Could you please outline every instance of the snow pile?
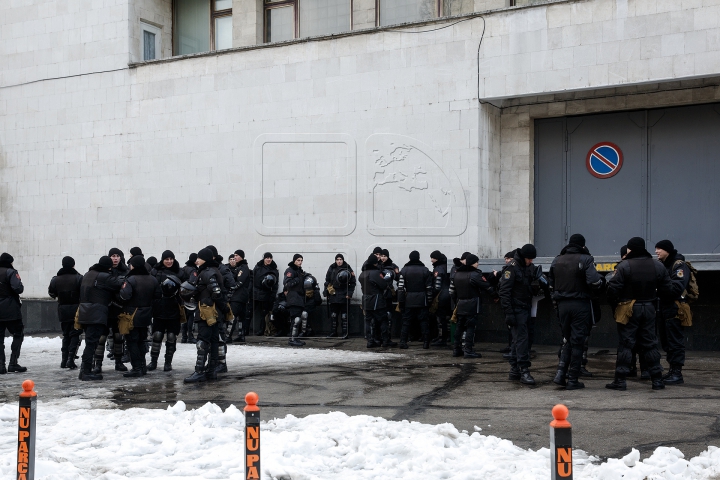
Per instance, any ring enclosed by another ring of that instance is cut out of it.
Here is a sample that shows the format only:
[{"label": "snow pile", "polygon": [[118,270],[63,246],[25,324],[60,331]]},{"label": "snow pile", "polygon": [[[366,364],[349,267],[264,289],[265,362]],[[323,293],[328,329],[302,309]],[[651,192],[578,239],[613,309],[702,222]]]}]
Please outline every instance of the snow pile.
[{"label": "snow pile", "polygon": [[[397,422],[369,416],[352,416],[334,412],[300,418],[292,416],[263,422],[261,429],[263,478],[281,480],[398,478],[403,479],[518,479],[549,479],[549,449],[525,450],[497,437],[459,431],[449,424],[431,425],[405,421]],[[185,478],[243,478],[243,412],[232,406],[223,411],[211,402],[196,410],[187,410],[182,401],[164,410],[134,408],[126,410],[92,408],[89,401],[79,400],[68,403],[41,403],[38,409],[36,479],[47,479],[154,479],[181,476]],[[713,447],[687,462],[677,449],[661,447],[649,458],[640,462],[637,450],[622,459],[612,459],[602,464],[592,464],[598,460],[577,449],[574,453],[575,478],[604,480],[685,479],[710,480],[720,474],[720,449]],[[0,406],[0,479],[14,479],[18,406],[14,403]]]}]

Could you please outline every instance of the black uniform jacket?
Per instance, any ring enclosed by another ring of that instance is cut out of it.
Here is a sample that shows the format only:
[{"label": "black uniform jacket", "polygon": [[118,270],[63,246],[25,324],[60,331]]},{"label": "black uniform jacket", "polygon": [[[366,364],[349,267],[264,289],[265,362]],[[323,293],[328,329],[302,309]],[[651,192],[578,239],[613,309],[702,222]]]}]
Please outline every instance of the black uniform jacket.
[{"label": "black uniform jacket", "polygon": [[618,264],[611,278],[608,282],[607,294],[608,300],[613,306],[622,301],[635,300],[639,302],[652,302],[660,296],[661,301],[675,298],[683,292],[682,284],[671,280],[666,268],[658,261],[653,259],[649,252],[644,251],[631,251],[622,262]]},{"label": "black uniform jacket", "polygon": [[417,260],[411,260],[404,266],[400,272],[400,278],[398,282],[398,290],[404,289],[405,293],[405,300],[404,304],[405,308],[420,308],[429,306],[432,300],[433,276],[421,261]]},{"label": "black uniform jacket", "polygon": [[[165,297],[160,289],[160,294],[155,296],[155,300],[153,304],[153,318],[169,320],[180,320],[180,310],[182,302],[179,296],[179,292],[175,295],[171,297]],[[170,276],[176,277],[181,283],[188,280],[184,270],[180,268],[179,264],[176,259],[171,267],[165,267],[163,263],[159,262],[153,269],[152,274],[156,279],[158,283],[158,288]]]},{"label": "black uniform jacket", "polygon": [[144,267],[139,267],[129,272],[120,290],[120,296],[124,303],[123,310],[124,312],[134,316],[133,321],[133,327],[138,328],[149,327],[152,323],[153,304],[160,296],[160,291],[157,279],[148,273]]},{"label": "black uniform jacket", "polygon": [[592,290],[600,290],[604,284],[604,278],[596,270],[593,257],[584,252],[582,248],[576,245],[570,244],[563,249],[560,255],[554,258],[548,274],[549,285],[554,288],[552,298],[556,301],[567,299],[592,299]]},{"label": "black uniform jacket", "polygon": [[58,318],[60,322],[69,322],[73,321],[79,305],[80,299],[80,289],[83,277],[73,268],[61,268],[57,273],[57,275],[52,278],[48,288],[48,293],[51,298],[57,299],[58,303]]},{"label": "black uniform jacket", "polygon": [[22,320],[21,307],[21,303],[19,295],[25,290],[18,272],[8,263],[3,262],[0,265],[0,322],[7,321]]},{"label": "black uniform jacket", "polygon": [[[325,279],[325,289],[331,284],[335,291],[334,295],[327,294],[327,296],[330,303],[346,303],[348,300],[346,296],[352,297],[357,283],[354,272],[350,265],[343,261],[343,265],[339,266],[335,263],[332,263],[329,267]],[[345,270],[348,274],[348,278],[346,282],[342,282],[338,280],[338,274]]]},{"label": "black uniform jacket", "polygon": [[283,291],[286,292],[286,300],[288,306],[305,308],[305,297],[304,282],[306,273],[303,270],[292,262],[290,262],[283,276]]},{"label": "black uniform jacket", "polygon": [[231,268],[231,272],[233,273],[236,285],[236,289],[234,290],[230,299],[231,302],[244,303],[248,302],[252,285],[252,273],[248,265],[247,261],[244,259],[237,263],[236,266]]},{"label": "black uniform jacket", "polygon": [[489,295],[493,294],[494,290],[482,275],[482,271],[472,266],[462,265],[456,269],[454,277],[451,281],[449,292],[456,309],[456,314],[460,316],[474,316],[481,312],[481,294],[485,293]]},{"label": "black uniform jacket", "polygon": [[362,302],[362,306],[364,310],[375,310],[384,309],[386,306],[384,295],[385,290],[388,288],[388,282],[386,282],[382,273],[375,265],[366,264],[362,267],[362,271],[359,277],[359,281],[363,295]]},{"label": "black uniform jacket", "polygon": [[498,288],[498,293],[503,311],[507,315],[511,315],[518,311],[529,310],[531,306],[533,294],[532,287],[532,283],[535,273],[535,268],[532,264],[528,266],[525,265],[525,259],[520,256],[519,249],[517,249],[512,260],[503,268]]},{"label": "black uniform jacket", "polygon": [[108,317],[108,306],[115,296],[121,289],[123,282],[122,278],[112,274],[108,269],[96,264],[90,268],[88,272],[83,276],[80,293],[80,301],[78,313],[78,323],[87,325],[92,324],[107,325]]},{"label": "black uniform jacket", "polygon": [[674,298],[669,297],[661,299],[660,308],[663,319],[669,319],[676,318],[678,314],[678,307],[675,302],[685,302],[683,295],[689,283],[691,274],[690,269],[685,261],[685,257],[675,250],[669,255],[663,263],[672,281],[679,283],[682,287],[681,293]]},{"label": "black uniform jacket", "polygon": [[267,274],[273,274],[278,282],[280,281],[278,268],[273,259],[269,265],[265,265],[263,260],[260,260],[255,266],[253,270],[253,299],[258,301],[273,302],[275,298],[277,290],[277,284],[271,290],[262,285],[262,281]]}]

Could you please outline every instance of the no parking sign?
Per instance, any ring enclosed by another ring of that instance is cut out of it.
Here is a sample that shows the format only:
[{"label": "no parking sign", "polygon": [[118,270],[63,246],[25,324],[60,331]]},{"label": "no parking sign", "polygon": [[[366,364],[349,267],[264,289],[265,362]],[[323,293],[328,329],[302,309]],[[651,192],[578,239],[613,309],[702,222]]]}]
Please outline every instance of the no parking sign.
[{"label": "no parking sign", "polygon": [[610,142],[600,142],[591,148],[586,157],[586,167],[590,174],[600,179],[607,179],[617,174],[620,170],[623,164],[623,155],[621,149],[616,145]]}]

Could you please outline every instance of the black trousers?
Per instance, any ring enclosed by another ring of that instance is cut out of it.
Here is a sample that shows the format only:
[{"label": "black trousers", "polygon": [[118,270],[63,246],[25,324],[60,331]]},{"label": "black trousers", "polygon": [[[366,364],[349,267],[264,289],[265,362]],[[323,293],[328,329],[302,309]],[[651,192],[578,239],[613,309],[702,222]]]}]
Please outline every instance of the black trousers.
[{"label": "black trousers", "polygon": [[253,318],[252,326],[254,331],[253,335],[264,335],[266,330],[266,317],[269,321],[269,314],[271,313],[273,306],[273,301],[254,300],[253,303],[252,320]]},{"label": "black trousers", "polygon": [[634,348],[645,364],[651,376],[661,374],[660,355],[657,347],[656,326],[656,310],[652,302],[636,303],[633,308],[633,314],[626,325],[617,323],[619,338],[619,344],[617,354],[616,373],[623,376],[628,374],[631,366],[633,352]]},{"label": "black trousers", "polygon": [[198,320],[198,340],[202,340],[206,344],[210,346],[209,351],[209,355],[210,359],[208,365],[214,368],[218,362],[219,332],[219,326],[221,322],[218,322],[211,326],[209,326],[204,320]]},{"label": "black trousers", "polygon": [[457,315],[457,322],[456,326],[454,350],[459,351],[463,349],[462,340],[463,333],[465,333],[465,342],[464,351],[469,352],[473,351],[475,333],[477,322],[477,315],[467,316],[469,315]]},{"label": "black trousers", "polygon": [[385,309],[381,309],[377,310],[364,310],[365,332],[365,337],[368,343],[374,341],[373,332],[378,328],[381,332],[381,336],[383,340],[390,338],[389,334],[388,325],[387,314]]},{"label": "black trousers", "polygon": [[148,327],[135,327],[131,329],[129,334],[125,335],[125,340],[127,344],[131,362],[133,369],[140,369],[146,365],[145,350],[145,343],[147,339],[148,331]]},{"label": "black trousers", "polygon": [[516,321],[516,323],[511,329],[513,340],[511,346],[510,357],[509,362],[513,368],[526,369],[531,366],[529,350],[529,329],[530,311],[516,309],[514,313]]},{"label": "black trousers", "polygon": [[74,327],[74,321],[69,321],[65,322],[61,322],[61,327],[63,334],[61,353],[66,354],[70,351],[77,351],[78,346],[80,341],[80,337],[82,333],[82,330],[76,330]]},{"label": "black trousers", "polygon": [[184,338],[188,336],[193,336],[193,331],[195,320],[198,310],[190,310],[186,308],[185,311],[187,323],[181,325],[181,331]]},{"label": "black trousers", "polygon": [[684,366],[685,360],[685,344],[684,327],[682,327],[680,319],[676,318],[670,318],[668,319],[657,319],[658,323],[661,345],[667,356],[667,360],[671,367],[680,367]]},{"label": "black trousers", "polygon": [[19,320],[5,321],[0,321],[0,342],[2,342],[2,349],[0,349],[2,363],[4,364],[5,360],[4,347],[5,331],[7,330],[13,338],[11,345],[11,353],[17,357],[19,357],[22,343],[24,338],[24,326],[22,320],[18,319]]},{"label": "black trousers", "polygon": [[247,313],[247,302],[235,302],[231,301],[230,304],[233,315],[237,323],[237,327],[234,326],[233,329],[237,328],[237,330],[242,332],[243,335],[247,335],[250,323],[250,319]]},{"label": "black trousers", "polygon": [[429,338],[429,334],[428,307],[405,307],[402,315],[402,319],[401,342],[407,343],[410,330],[412,324],[419,323],[421,335],[423,341],[427,341]]},{"label": "black trousers", "polygon": [[342,314],[347,314],[348,312],[348,302],[336,303],[329,303],[331,315],[332,314],[336,314],[338,318],[339,319]]},{"label": "black trousers", "polygon": [[578,299],[565,299],[558,302],[558,309],[562,333],[563,337],[567,340],[562,348],[558,368],[568,373],[569,378],[579,378],[585,345],[589,334],[592,322],[592,308],[590,300]]},{"label": "black trousers", "polygon": [[82,354],[82,362],[91,367],[92,365],[94,356],[100,337],[105,334],[108,326],[101,324],[90,324],[82,326],[85,334],[85,347]]}]

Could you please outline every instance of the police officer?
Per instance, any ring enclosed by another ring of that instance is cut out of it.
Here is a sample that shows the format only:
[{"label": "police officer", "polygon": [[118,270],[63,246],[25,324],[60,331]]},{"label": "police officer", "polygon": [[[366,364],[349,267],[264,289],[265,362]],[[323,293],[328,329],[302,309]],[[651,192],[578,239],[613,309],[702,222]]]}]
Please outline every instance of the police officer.
[{"label": "police officer", "polygon": [[531,364],[530,360],[528,323],[532,304],[532,284],[535,274],[535,269],[532,264],[536,256],[536,250],[533,244],[526,244],[522,248],[516,249],[511,260],[504,266],[499,282],[498,293],[507,324],[511,327],[513,340],[511,347],[509,362],[511,366],[509,380],[517,380],[526,385],[535,385],[535,381],[529,370]]},{"label": "police officer", "polygon": [[123,283],[123,279],[112,273],[113,263],[110,257],[104,256],[99,259],[98,263],[92,266],[84,276],[81,284],[78,314],[78,322],[83,328],[85,335],[85,347],[83,352],[79,376],[79,380],[102,380],[102,375],[93,371],[93,361],[100,339],[106,332],[109,319],[109,305],[121,288]]},{"label": "police officer", "polygon": [[388,286],[384,293],[386,301],[387,330],[389,335],[387,343],[382,341],[381,334],[381,327],[374,328],[373,332],[374,338],[376,343],[386,343],[386,347],[397,347],[397,343],[391,340],[392,332],[393,317],[396,316],[399,309],[396,309],[397,305],[397,298],[394,286],[395,282],[399,279],[400,268],[394,263],[390,257],[388,249],[381,249],[380,253],[378,257],[380,270],[382,271]]},{"label": "police officer", "polygon": [[172,371],[172,360],[177,347],[177,336],[181,330],[181,323],[186,320],[184,307],[179,295],[180,285],[187,279],[172,251],[167,250],[162,253],[162,261],[156,264],[151,273],[158,282],[160,293],[155,295],[155,300],[153,304],[152,343],[150,350],[151,361],[146,368],[151,371],[156,369],[163,338],[166,337],[164,364],[163,371]]},{"label": "police officer", "polygon": [[245,336],[248,332],[249,324],[249,319],[247,313],[247,304],[250,298],[252,283],[252,273],[245,258],[245,254],[243,250],[239,249],[234,252],[233,261],[235,265],[230,268],[235,278],[236,288],[232,293],[230,300],[230,304],[234,317],[234,323],[228,341],[233,341],[232,335],[232,331],[237,331],[238,336],[233,340],[239,342],[245,343]]},{"label": "police officer", "polygon": [[288,263],[288,267],[285,271],[283,277],[283,291],[286,296],[287,309],[292,325],[291,337],[288,341],[288,345],[293,346],[304,346],[306,343],[298,339],[299,334],[305,334],[307,329],[308,313],[305,308],[306,301],[305,296],[304,282],[306,274],[302,269],[303,258],[302,255],[296,253],[293,257],[293,261]]},{"label": "police officer", "polygon": [[685,313],[689,311],[684,295],[691,277],[691,273],[684,256],[677,251],[670,240],[662,240],[655,245],[655,252],[659,260],[665,267],[671,279],[682,286],[682,292],[673,298],[667,297],[661,298],[658,322],[661,344],[667,355],[667,360],[670,365],[669,372],[663,378],[665,385],[675,385],[684,383],[682,371],[685,361],[684,329],[680,316],[680,308],[685,308]]},{"label": "police officer", "polygon": [[227,300],[232,293],[237,287],[234,276],[228,265],[222,263],[223,259],[214,245],[208,245],[206,248],[212,251],[213,257],[213,261],[217,264],[217,268],[221,275],[222,281],[220,285],[223,297],[225,301],[216,301],[215,306],[218,312],[218,330],[219,334],[218,347],[218,359],[216,369],[216,373],[224,373],[228,371],[226,361],[228,330],[228,323],[232,326],[230,318],[232,315],[232,310]]},{"label": "police officer", "polygon": [[398,284],[398,300],[403,306],[403,319],[400,343],[400,349],[408,349],[408,336],[411,323],[418,321],[420,326],[424,350],[430,347],[428,317],[428,309],[432,300],[433,276],[420,260],[420,255],[418,251],[412,251],[409,255],[409,262],[401,269]]},{"label": "police officer", "polygon": [[[378,257],[373,254],[371,254],[362,266],[362,271],[359,277],[359,281],[363,295],[362,300],[362,306],[364,314],[365,330],[365,336],[367,343],[367,348],[374,348],[380,346],[376,341],[373,335],[373,327],[376,325],[381,325],[383,321],[387,322],[387,317],[386,302],[384,294],[388,286],[384,276],[380,270]],[[385,330],[385,339],[389,340],[389,333],[386,325]]]},{"label": "police officer", "polygon": [[330,311],[331,331],[327,338],[337,337],[338,320],[340,320],[342,338],[348,337],[348,312],[350,300],[353,296],[356,284],[355,274],[351,266],[345,262],[344,256],[338,253],[335,257],[335,262],[329,266],[325,279],[325,289],[324,293],[328,300]]},{"label": "police officer", "polygon": [[[181,329],[182,334],[181,343],[196,343],[196,339],[194,335],[194,323],[199,310],[185,307],[186,323],[182,324]],[[197,257],[197,253],[191,253],[182,270],[187,281],[194,285],[197,283],[197,268],[195,264]]]},{"label": "police officer", "polygon": [[549,283],[554,289],[552,298],[556,302],[563,336],[567,340],[562,349],[557,371],[553,382],[564,387],[568,390],[583,389],[585,384],[579,381],[584,346],[592,325],[593,314],[591,300],[593,290],[597,291],[604,287],[604,278],[595,270],[594,258],[583,251],[586,241],[582,234],[574,234],[569,238],[569,243],[553,261],[548,275]]},{"label": "police officer", "polygon": [[196,297],[200,315],[196,321],[198,325],[197,356],[195,368],[195,373],[184,379],[184,383],[195,383],[217,379],[216,368],[218,364],[219,325],[218,318],[219,313],[215,304],[226,301],[221,290],[222,277],[213,258],[213,253],[210,249],[204,248],[198,252],[196,263],[198,267],[198,275],[196,279]]},{"label": "police officer", "polygon": [[60,368],[76,369],[75,358],[79,345],[82,331],[74,328],[75,315],[79,306],[80,290],[83,276],[75,270],[75,260],[71,257],[67,256],[62,259],[62,267],[51,280],[48,289],[48,293],[51,298],[58,299],[58,316],[63,334],[61,353],[61,361]]},{"label": "police officer", "polygon": [[145,344],[148,334],[148,328],[152,323],[153,305],[160,295],[158,280],[147,271],[145,259],[140,255],[135,255],[128,261],[130,269],[120,291],[120,298],[124,301],[123,314],[132,317],[132,327],[129,334],[125,335],[125,340],[128,345],[132,369],[124,374],[125,377],[138,377],[146,374],[147,370],[145,354]]},{"label": "police officer", "polygon": [[275,299],[278,287],[279,279],[279,274],[277,266],[273,259],[273,255],[267,251],[263,256],[262,260],[258,261],[253,270],[253,317],[257,314],[262,315],[263,319],[261,323],[260,329],[254,332],[255,335],[263,335],[263,333],[269,336],[273,335],[275,331],[273,324],[269,321],[273,303]]},{"label": "police officer", "polygon": [[[478,268],[479,258],[475,255],[468,253],[465,257],[466,264],[457,268],[449,288],[449,293],[456,307],[457,323],[452,357],[464,356],[466,358],[480,358],[481,354],[474,351],[474,344],[475,330],[482,304],[481,293],[492,294],[494,290],[486,280]],[[465,337],[463,348],[463,333]]]},{"label": "police officer", "polygon": [[626,390],[626,377],[630,370],[633,348],[637,345],[638,354],[643,356],[651,377],[653,390],[664,389],[664,385],[660,363],[660,354],[657,348],[655,303],[659,294],[661,300],[677,298],[682,292],[682,284],[671,280],[665,267],[653,258],[646,249],[645,240],[639,237],[633,237],[627,242],[628,253],[624,260],[618,264],[614,273],[608,282],[607,294],[608,300],[614,306],[619,338],[615,376],[614,381],[606,385],[607,389]]},{"label": "police officer", "polygon": [[[0,375],[9,372],[24,372],[28,369],[19,365],[18,360],[24,337],[24,327],[22,320],[20,294],[25,290],[18,272],[12,266],[14,259],[9,253],[1,253],[0,258],[0,328],[1,334],[0,339],[3,343],[0,358]],[[11,354],[9,362],[6,369],[4,347],[5,329],[12,335]]]},{"label": "police officer", "polygon": [[[102,373],[103,354],[105,347],[105,343],[109,335],[112,335],[112,357],[115,362],[115,370],[125,372],[128,368],[123,364],[130,360],[125,351],[123,335],[119,333],[118,326],[118,317],[122,312],[121,298],[113,298],[108,309],[108,315],[106,327],[99,339],[92,368],[94,374],[98,375]],[[116,277],[122,286],[125,276],[129,271],[124,260],[124,253],[119,249],[114,247],[109,250],[108,255],[112,262],[111,274]]]},{"label": "police officer", "polygon": [[307,272],[303,281],[305,307],[304,311],[308,314],[307,325],[305,331],[301,333],[301,336],[308,337],[314,336],[311,320],[313,317],[313,313],[317,308],[318,306],[322,305],[322,296],[317,279],[311,273]]},{"label": "police officer", "polygon": [[448,272],[447,257],[439,251],[435,250],[430,254],[431,262],[433,266],[433,299],[432,303],[436,320],[438,337],[430,344],[433,346],[445,347],[449,338],[449,320],[452,313],[449,290],[450,286],[450,276]]}]

